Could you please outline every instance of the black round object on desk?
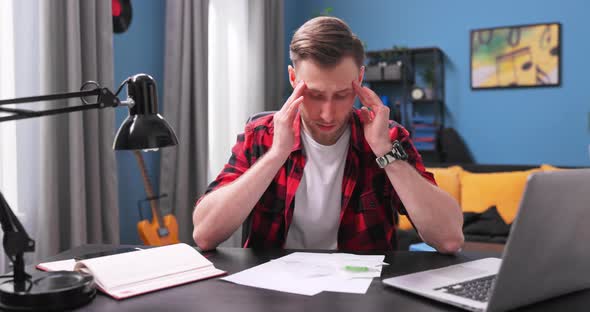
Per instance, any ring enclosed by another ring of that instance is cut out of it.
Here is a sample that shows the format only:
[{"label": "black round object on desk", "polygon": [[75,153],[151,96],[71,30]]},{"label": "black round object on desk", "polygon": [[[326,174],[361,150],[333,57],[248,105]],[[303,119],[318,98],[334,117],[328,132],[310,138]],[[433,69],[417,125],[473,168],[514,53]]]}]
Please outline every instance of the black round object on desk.
[{"label": "black round object on desk", "polygon": [[94,284],[94,278],[90,275],[77,272],[66,271],[44,272],[36,271],[31,278],[26,280],[24,285],[17,286],[12,277],[6,277],[0,280],[0,308],[4,310],[15,311],[60,311],[73,309],[89,303],[96,295],[96,288]]}]

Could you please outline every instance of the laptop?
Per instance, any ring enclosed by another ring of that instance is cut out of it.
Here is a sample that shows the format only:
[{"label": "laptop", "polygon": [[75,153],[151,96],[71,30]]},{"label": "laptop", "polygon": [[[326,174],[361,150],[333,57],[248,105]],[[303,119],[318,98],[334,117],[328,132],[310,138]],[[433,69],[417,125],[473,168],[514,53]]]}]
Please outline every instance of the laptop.
[{"label": "laptop", "polygon": [[590,169],[574,169],[568,170],[533,173],[529,178],[522,198],[517,216],[513,224],[502,258],[487,258],[437,269],[384,279],[384,284],[439,301],[473,311],[504,311],[582,289],[590,288],[590,249],[588,245],[590,236]]}]

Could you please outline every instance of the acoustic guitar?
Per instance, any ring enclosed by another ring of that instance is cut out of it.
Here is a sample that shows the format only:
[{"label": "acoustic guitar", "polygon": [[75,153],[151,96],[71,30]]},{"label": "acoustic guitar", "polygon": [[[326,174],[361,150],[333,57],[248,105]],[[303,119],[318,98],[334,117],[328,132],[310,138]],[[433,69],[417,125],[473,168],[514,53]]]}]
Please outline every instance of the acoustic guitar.
[{"label": "acoustic guitar", "polygon": [[178,226],[176,218],[173,214],[168,214],[163,217],[158,205],[158,198],[154,196],[153,190],[147,172],[143,157],[139,151],[133,151],[140,168],[146,192],[151,209],[152,215],[152,220],[144,219],[138,222],[137,226],[140,238],[145,245],[158,246],[173,244],[179,243],[178,234]]}]

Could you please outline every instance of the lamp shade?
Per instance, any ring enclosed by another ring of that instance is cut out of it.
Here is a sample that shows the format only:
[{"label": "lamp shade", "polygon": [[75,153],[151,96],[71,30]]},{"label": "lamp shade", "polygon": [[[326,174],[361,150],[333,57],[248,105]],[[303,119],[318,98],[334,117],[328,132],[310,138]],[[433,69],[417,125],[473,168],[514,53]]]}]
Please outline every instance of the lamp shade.
[{"label": "lamp shade", "polygon": [[155,81],[151,76],[144,74],[139,74],[128,78],[127,85],[128,96],[133,100],[134,104],[129,107],[129,115],[120,127],[115,137],[112,149],[119,150],[154,149],[170,146],[177,145],[178,141],[174,131],[158,112],[157,90]]}]

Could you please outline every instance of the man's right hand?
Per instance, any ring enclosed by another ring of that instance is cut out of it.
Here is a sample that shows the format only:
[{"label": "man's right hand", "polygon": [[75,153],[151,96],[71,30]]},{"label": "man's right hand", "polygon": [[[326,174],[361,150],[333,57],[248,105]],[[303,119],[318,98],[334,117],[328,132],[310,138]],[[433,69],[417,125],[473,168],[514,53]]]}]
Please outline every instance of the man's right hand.
[{"label": "man's right hand", "polygon": [[[295,137],[293,126],[299,106],[303,101],[303,93],[306,88],[305,83],[300,81],[295,88],[292,94],[283,106],[274,116],[274,126],[273,143],[269,151],[234,181],[210,193],[202,199],[196,207],[193,214],[193,222],[194,226],[193,237],[198,246],[204,250],[213,249],[235,232],[248,216],[255,205],[263,195],[292,151]],[[242,159],[243,167],[247,166],[246,160]]]},{"label": "man's right hand", "polygon": [[279,111],[275,113],[273,120],[274,122],[274,130],[273,143],[270,150],[281,156],[287,157],[291,152],[294,145],[295,135],[293,128],[293,126],[298,109],[304,98],[303,93],[306,88],[306,83],[302,80],[300,80],[295,87],[294,91]]}]

